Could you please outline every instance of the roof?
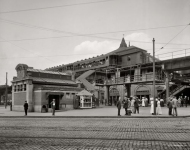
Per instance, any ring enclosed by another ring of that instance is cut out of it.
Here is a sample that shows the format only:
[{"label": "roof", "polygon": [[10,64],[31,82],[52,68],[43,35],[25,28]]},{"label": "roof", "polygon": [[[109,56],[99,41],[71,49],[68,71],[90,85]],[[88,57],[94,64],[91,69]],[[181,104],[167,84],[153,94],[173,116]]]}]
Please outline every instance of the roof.
[{"label": "roof", "polygon": [[74,81],[70,80],[57,79],[47,78],[34,77],[30,77],[31,80],[32,78],[33,82],[38,82],[49,83],[64,84],[71,84],[75,85],[76,83]]},{"label": "roof", "polygon": [[92,96],[94,94],[92,94],[86,90],[83,90],[76,95],[81,96]]},{"label": "roof", "polygon": [[46,73],[53,74],[62,75],[66,75],[71,76],[69,74],[60,72],[49,71],[37,69],[29,68],[28,67],[27,71],[35,72]]},{"label": "roof", "polygon": [[70,64],[72,65],[73,63],[73,65],[78,64],[83,64],[91,62],[100,60],[105,58],[110,55],[115,55],[113,54],[118,55],[116,54],[123,51],[128,51],[129,54],[130,53],[134,53],[130,51],[127,50],[130,50],[135,48],[139,51],[143,51],[145,52],[147,51],[140,48],[133,46],[129,46],[128,48],[124,38],[123,37],[119,48],[110,52],[106,54],[102,54],[102,55],[86,59],[67,64],[63,65],[55,66],[56,67],[47,68],[47,70],[50,69],[58,69],[63,67],[64,66],[68,66]]},{"label": "roof", "polygon": [[108,55],[114,54],[118,54],[120,52],[125,51],[127,53],[128,52],[129,53],[133,53],[133,52],[129,50],[136,49],[138,50],[134,52],[140,51],[144,51],[144,52],[146,51],[142,49],[135,46],[131,46],[129,47],[120,47],[117,49],[107,54],[110,54]]}]

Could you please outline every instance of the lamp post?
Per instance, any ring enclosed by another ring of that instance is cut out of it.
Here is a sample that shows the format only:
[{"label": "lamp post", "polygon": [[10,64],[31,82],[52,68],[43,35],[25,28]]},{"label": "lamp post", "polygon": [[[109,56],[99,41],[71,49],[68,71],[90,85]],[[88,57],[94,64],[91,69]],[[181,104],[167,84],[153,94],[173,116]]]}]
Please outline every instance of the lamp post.
[{"label": "lamp post", "polygon": [[154,106],[154,115],[156,115],[156,106],[155,93],[155,41],[153,37],[153,92]]}]

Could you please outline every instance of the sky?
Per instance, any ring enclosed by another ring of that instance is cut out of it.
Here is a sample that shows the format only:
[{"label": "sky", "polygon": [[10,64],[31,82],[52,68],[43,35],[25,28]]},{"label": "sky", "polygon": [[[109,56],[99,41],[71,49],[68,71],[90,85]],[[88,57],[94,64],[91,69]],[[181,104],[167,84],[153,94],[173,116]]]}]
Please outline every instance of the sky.
[{"label": "sky", "polygon": [[18,0],[0,0],[0,85],[4,85],[6,81],[6,72],[8,72],[8,84],[11,85],[12,77],[17,75],[15,68],[17,64],[21,63],[37,69],[44,69],[55,66],[74,62],[80,60],[107,53],[118,48],[123,37],[125,38],[127,45],[130,40],[130,45],[132,45],[147,50],[147,52],[152,54],[153,48],[152,40],[155,38],[155,56],[161,59],[167,59],[172,56],[173,51],[173,57],[178,57],[186,55],[190,55],[190,24],[190,0],[102,0]]}]

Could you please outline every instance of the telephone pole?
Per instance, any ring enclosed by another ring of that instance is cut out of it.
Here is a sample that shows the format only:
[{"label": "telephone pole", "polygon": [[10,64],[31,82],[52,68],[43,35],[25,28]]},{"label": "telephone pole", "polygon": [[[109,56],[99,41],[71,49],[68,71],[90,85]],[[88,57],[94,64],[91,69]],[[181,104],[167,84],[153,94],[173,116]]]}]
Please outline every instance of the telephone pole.
[{"label": "telephone pole", "polygon": [[5,97],[5,109],[7,106],[7,92],[8,94],[7,89],[7,71],[6,74],[6,84]]},{"label": "telephone pole", "polygon": [[153,37],[153,92],[154,106],[154,115],[156,115],[156,106],[155,93],[155,40]]}]

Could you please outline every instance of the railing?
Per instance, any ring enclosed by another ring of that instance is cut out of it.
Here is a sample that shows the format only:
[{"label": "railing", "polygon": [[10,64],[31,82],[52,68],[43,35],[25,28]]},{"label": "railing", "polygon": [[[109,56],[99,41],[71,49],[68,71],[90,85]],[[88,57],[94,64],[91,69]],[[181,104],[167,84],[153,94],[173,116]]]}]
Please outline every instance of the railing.
[{"label": "railing", "polygon": [[[104,84],[116,84],[131,83],[140,82],[153,81],[153,74],[145,74],[143,75],[134,75],[122,77],[116,78],[114,78],[110,80],[105,81]],[[163,78],[162,80],[161,75],[156,75],[155,77],[155,81],[163,81]]]},{"label": "railing", "polygon": [[171,95],[183,87],[183,85],[179,85],[181,86],[178,86],[174,89],[171,91],[170,90],[170,95]]},{"label": "railing", "polygon": [[171,52],[165,53],[160,54],[156,55],[157,58],[161,60],[171,59],[181,57],[185,57],[190,55],[190,48],[186,48],[188,49],[179,50]]},{"label": "railing", "polygon": [[[179,86],[172,91],[171,90],[170,95],[172,95],[175,93],[175,95],[176,95],[175,91],[176,93],[177,91],[181,92],[183,89],[188,88],[190,87],[186,85],[181,85]],[[179,90],[180,90],[181,91],[179,91]]]}]

